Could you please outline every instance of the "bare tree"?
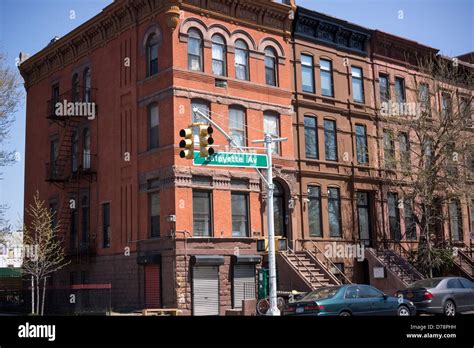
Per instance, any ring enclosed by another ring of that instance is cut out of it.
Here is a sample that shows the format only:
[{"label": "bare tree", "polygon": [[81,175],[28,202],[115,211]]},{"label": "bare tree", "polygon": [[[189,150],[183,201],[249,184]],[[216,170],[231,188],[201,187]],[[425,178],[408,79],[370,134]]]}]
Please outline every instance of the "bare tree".
[{"label": "bare tree", "polygon": [[[7,65],[5,55],[0,52],[0,181],[2,178],[1,168],[15,163],[15,151],[7,151],[5,148],[5,144],[8,138],[10,128],[14,120],[13,115],[20,101],[21,95],[19,87],[19,82],[18,73],[12,69]],[[4,212],[8,206],[0,203],[0,228],[5,226],[7,222],[4,220]]]},{"label": "bare tree", "polygon": [[[413,77],[413,85],[412,101],[400,102],[403,97],[396,96],[397,102],[390,102],[381,104],[381,119],[384,130],[382,145],[383,149],[383,179],[389,189],[402,193],[403,198],[397,202],[399,208],[404,208],[405,230],[413,236],[413,231],[419,231],[420,235],[418,247],[411,260],[421,272],[430,277],[452,263],[452,241],[462,241],[462,223],[461,206],[468,204],[474,197],[474,129],[472,125],[470,106],[472,102],[473,86],[473,67],[442,56],[418,58],[416,65],[409,67],[417,71]],[[449,227],[453,234],[447,243],[442,236],[445,227]],[[395,153],[395,143],[398,143],[398,157]]]},{"label": "bare tree", "polygon": [[44,201],[40,200],[39,193],[37,192],[32,203],[27,210],[27,214],[31,217],[31,222],[29,226],[25,226],[24,231],[24,247],[25,251],[24,255],[23,268],[26,274],[31,275],[32,310],[32,314],[40,315],[44,315],[44,308],[47,277],[59,270],[68,264],[65,259],[65,253],[61,242],[57,237],[59,226],[54,224],[54,215],[49,208],[46,207]]}]

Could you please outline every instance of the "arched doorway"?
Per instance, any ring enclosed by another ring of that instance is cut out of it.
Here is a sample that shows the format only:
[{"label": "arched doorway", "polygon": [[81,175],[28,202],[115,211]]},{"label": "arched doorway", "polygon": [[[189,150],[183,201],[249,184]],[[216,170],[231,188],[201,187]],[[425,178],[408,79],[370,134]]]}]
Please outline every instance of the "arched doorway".
[{"label": "arched doorway", "polygon": [[275,181],[274,182],[273,202],[274,208],[274,224],[275,236],[280,236],[284,237],[289,238],[288,234],[289,224],[288,206],[285,192],[281,184]]}]

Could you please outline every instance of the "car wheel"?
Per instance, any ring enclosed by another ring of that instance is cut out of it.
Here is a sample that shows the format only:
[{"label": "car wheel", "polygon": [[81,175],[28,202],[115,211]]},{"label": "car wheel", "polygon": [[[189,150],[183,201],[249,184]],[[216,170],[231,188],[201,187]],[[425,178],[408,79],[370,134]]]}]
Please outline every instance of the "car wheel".
[{"label": "car wheel", "polygon": [[402,305],[398,307],[397,314],[399,316],[410,316],[411,314],[409,308],[403,305]]},{"label": "car wheel", "polygon": [[341,316],[351,316],[351,313],[347,311],[343,311],[338,315]]},{"label": "car wheel", "polygon": [[447,316],[455,316],[456,314],[456,307],[453,301],[449,300],[447,300],[444,305],[444,314]]}]

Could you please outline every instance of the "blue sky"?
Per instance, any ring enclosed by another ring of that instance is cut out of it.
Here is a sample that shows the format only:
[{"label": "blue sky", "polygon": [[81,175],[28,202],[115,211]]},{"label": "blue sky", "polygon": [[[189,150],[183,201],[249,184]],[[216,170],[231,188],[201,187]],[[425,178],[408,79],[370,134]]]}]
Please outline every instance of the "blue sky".
[{"label": "blue sky", "polygon": [[[296,4],[373,29],[377,29],[410,39],[441,50],[444,55],[455,56],[474,50],[474,1],[470,0],[298,0]],[[62,36],[98,13],[113,1],[109,0],[0,0],[0,50],[7,54],[9,65],[15,67],[15,59],[20,51],[33,54],[42,49],[55,36]],[[13,166],[4,169],[4,180],[0,182],[0,203],[11,206],[6,215],[12,224],[16,225],[23,213],[23,195],[25,124],[25,107],[24,102],[18,109],[7,148],[20,152],[20,161]]]}]

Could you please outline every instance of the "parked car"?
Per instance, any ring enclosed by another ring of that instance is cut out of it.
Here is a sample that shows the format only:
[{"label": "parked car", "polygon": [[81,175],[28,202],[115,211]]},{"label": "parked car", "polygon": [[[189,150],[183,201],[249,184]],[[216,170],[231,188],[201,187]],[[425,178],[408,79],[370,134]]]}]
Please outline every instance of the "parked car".
[{"label": "parked car", "polygon": [[410,285],[405,289],[396,291],[396,296],[401,296],[405,299],[411,301],[415,304],[418,313],[443,314],[449,316],[453,316],[459,313],[474,310],[474,283],[467,279],[460,277],[440,277],[435,278],[419,280]]},{"label": "parked car", "polygon": [[415,315],[416,308],[411,301],[388,296],[381,291],[369,285],[346,284],[346,285],[326,287],[319,288],[309,293],[303,298],[288,305],[283,312],[284,315],[332,316],[381,315],[393,315],[406,316]]}]

